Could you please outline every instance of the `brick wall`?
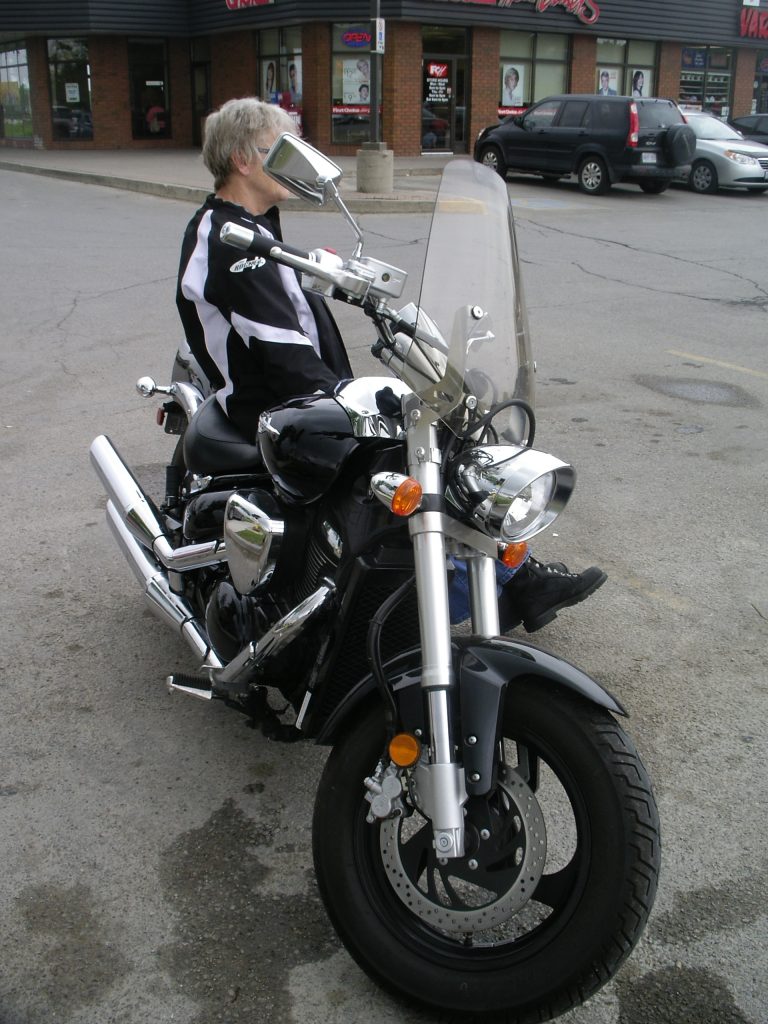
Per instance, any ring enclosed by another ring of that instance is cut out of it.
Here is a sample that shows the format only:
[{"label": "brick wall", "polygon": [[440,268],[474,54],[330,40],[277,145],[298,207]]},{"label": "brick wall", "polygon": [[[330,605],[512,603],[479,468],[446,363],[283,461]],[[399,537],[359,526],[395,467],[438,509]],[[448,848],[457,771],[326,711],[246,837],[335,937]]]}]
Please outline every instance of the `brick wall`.
[{"label": "brick wall", "polygon": [[500,94],[500,39],[498,31],[494,29],[475,28],[472,33],[469,101],[469,114],[467,144],[469,153],[472,152],[474,141],[481,130],[489,125],[497,123]]},{"label": "brick wall", "polygon": [[390,149],[400,155],[415,155],[421,153],[422,64],[422,37],[420,24],[397,22],[387,24],[387,49],[383,63],[383,90],[382,137]]},{"label": "brick wall", "polygon": [[758,50],[741,49],[737,51],[736,66],[734,75],[733,106],[730,116],[737,117],[747,115],[751,113],[757,62]]},{"label": "brick wall", "polygon": [[317,148],[326,152],[331,152],[331,110],[332,100],[331,77],[332,62],[331,41],[331,26],[327,23],[313,23],[302,26],[302,84],[303,102],[302,115],[304,136]]},{"label": "brick wall", "polygon": [[655,88],[655,96],[671,99],[677,101],[679,97],[681,74],[681,43],[666,42],[661,45],[658,81]]},{"label": "brick wall", "polygon": [[597,51],[597,42],[595,37],[577,34],[572,37],[572,59],[569,85],[567,90],[573,93],[595,93],[596,89]]},{"label": "brick wall", "polygon": [[211,36],[211,103],[213,108],[217,108],[229,99],[257,95],[259,91],[256,41],[252,32],[243,30]]}]

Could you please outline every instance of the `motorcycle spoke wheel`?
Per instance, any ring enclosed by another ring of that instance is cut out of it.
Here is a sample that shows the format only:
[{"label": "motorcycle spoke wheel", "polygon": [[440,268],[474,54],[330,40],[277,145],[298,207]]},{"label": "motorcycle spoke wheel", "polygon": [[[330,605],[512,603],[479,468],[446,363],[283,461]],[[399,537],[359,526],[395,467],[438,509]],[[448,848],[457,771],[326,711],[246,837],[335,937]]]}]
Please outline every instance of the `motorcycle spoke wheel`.
[{"label": "motorcycle spoke wheel", "polygon": [[314,825],[315,864],[320,891],[336,930],[361,967],[389,990],[434,1009],[516,1022],[545,1019],[579,1004],[614,975],[638,939],[653,903],[659,864],[658,818],[648,778],[630,740],[608,713],[556,687],[526,680],[512,683],[505,706],[503,756],[498,785],[488,796],[471,798],[466,805],[466,856],[442,861],[435,856],[431,823],[406,799],[406,816],[369,824],[361,780],[374,769],[384,743],[380,709],[373,709],[353,725],[331,754],[319,788]]}]

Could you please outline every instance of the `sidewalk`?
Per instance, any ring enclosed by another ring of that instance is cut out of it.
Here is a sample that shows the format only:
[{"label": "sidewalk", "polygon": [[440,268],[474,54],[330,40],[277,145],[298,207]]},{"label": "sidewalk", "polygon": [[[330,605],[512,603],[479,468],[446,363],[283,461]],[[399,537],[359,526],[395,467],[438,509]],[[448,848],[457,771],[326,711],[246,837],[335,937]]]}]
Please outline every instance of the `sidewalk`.
[{"label": "sidewalk", "polygon": [[[20,171],[189,201],[199,205],[212,189],[212,180],[197,149],[152,151],[94,150],[36,150],[0,148],[0,170]],[[453,156],[442,154],[409,158],[394,157],[394,189],[392,193],[370,194],[356,191],[356,156],[333,158],[345,171],[339,191],[351,211],[357,213],[397,212],[402,213],[431,212],[442,169]],[[309,207],[299,199],[283,204],[285,209],[306,211]]]}]

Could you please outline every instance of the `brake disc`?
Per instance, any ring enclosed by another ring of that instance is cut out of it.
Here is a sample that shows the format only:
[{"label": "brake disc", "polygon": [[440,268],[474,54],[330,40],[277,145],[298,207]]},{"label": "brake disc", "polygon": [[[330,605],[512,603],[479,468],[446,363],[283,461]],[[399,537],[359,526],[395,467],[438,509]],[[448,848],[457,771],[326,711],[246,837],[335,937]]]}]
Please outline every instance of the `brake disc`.
[{"label": "brake disc", "polygon": [[408,818],[393,818],[382,821],[379,840],[383,866],[395,894],[412,912],[429,925],[453,935],[467,936],[499,926],[516,914],[533,895],[544,870],[547,848],[545,823],[539,804],[532,790],[514,771],[509,771],[490,796],[468,800],[466,820],[467,852],[464,858],[438,859],[433,847],[431,822],[416,813]]}]

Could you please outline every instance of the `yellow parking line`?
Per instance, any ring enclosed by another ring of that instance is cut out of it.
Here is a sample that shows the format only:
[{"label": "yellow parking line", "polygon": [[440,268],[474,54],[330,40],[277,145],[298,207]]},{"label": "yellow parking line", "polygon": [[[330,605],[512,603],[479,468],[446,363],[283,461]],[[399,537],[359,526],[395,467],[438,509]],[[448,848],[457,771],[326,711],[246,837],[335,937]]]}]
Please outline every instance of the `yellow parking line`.
[{"label": "yellow parking line", "polygon": [[679,357],[691,359],[700,362],[712,364],[728,369],[735,370],[750,375],[768,379],[768,372],[764,372],[735,364],[690,353],[676,350],[667,350],[668,353]]}]

